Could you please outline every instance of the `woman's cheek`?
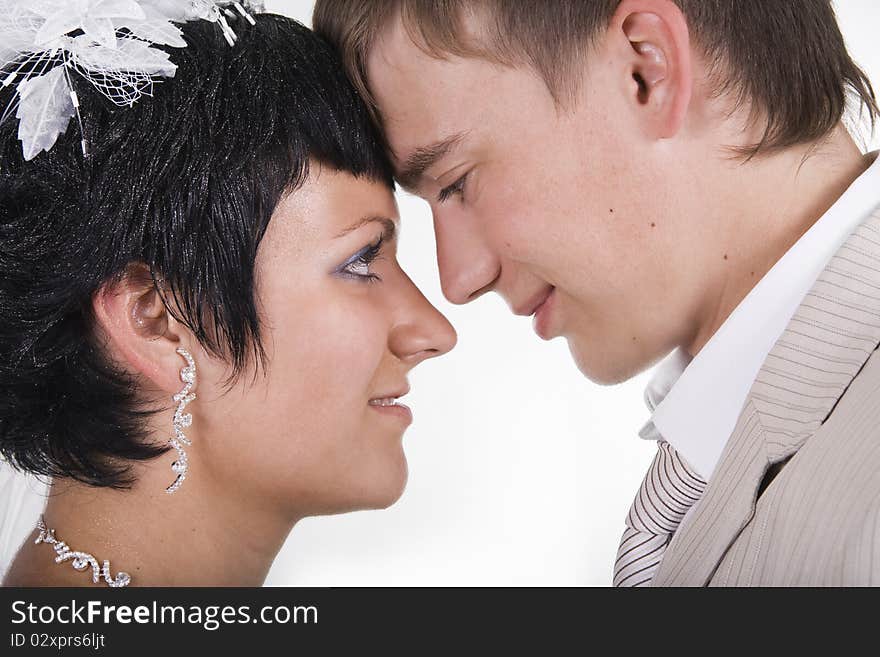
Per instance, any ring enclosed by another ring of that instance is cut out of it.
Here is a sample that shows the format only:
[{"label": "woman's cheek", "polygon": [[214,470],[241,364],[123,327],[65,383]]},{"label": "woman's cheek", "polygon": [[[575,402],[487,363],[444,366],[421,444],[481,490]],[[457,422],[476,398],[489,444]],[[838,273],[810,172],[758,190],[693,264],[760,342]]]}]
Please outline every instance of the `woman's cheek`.
[{"label": "woman's cheek", "polygon": [[[343,298],[325,304],[321,310],[312,313],[309,325],[297,350],[301,355],[301,365],[306,365],[313,381],[323,383],[327,388],[323,393],[348,394],[362,397],[373,391],[368,389],[387,350],[388,340],[387,320],[382,317],[382,304],[370,299],[371,295],[360,295],[353,298]],[[377,285],[382,283],[358,283],[352,280],[352,284]],[[291,368],[296,367],[296,363],[291,363]]]}]

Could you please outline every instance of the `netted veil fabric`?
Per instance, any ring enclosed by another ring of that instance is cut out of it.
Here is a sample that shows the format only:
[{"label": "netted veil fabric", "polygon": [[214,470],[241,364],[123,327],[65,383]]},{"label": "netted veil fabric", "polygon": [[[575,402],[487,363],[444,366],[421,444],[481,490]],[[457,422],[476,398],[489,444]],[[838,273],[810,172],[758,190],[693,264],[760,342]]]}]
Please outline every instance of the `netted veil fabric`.
[{"label": "netted veil fabric", "polygon": [[8,463],[0,460],[0,579],[1,581],[22,543],[33,530],[39,516],[46,504],[49,488],[48,480],[14,470]]}]

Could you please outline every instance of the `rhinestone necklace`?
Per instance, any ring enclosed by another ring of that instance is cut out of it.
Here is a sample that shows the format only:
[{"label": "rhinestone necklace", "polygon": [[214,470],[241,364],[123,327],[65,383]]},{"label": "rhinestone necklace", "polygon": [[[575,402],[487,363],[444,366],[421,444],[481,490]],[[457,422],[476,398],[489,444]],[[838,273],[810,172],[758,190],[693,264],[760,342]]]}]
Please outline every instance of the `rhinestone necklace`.
[{"label": "rhinestone necklace", "polygon": [[42,513],[36,526],[39,532],[34,544],[47,543],[52,545],[57,555],[55,559],[56,563],[72,560],[72,567],[80,572],[90,566],[92,570],[92,582],[97,585],[102,577],[110,587],[125,587],[131,582],[130,574],[120,571],[115,578],[110,575],[110,561],[105,559],[100,569],[97,559],[90,554],[85,552],[71,550],[69,546],[63,541],[56,539],[54,529],[47,528]]}]

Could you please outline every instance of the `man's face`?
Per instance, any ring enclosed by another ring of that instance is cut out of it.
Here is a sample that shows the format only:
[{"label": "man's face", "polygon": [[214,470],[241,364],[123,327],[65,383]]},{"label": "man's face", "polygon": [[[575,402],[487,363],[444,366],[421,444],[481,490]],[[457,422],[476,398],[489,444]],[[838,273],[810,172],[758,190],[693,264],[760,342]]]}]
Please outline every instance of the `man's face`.
[{"label": "man's face", "polygon": [[661,162],[673,159],[665,146],[638,129],[637,83],[608,61],[613,55],[598,48],[587,63],[575,105],[557,106],[544,81],[530,67],[503,67],[478,58],[434,58],[419,50],[398,21],[387,29],[368,58],[369,85],[380,107],[394,162],[403,185],[431,203],[444,296],[454,303],[467,303],[489,289],[501,293],[515,314],[535,316],[535,331],[545,339],[564,336],[581,372],[598,383],[615,383],[635,375],[681,342],[695,308],[689,304],[699,293],[690,287],[697,276],[681,275],[690,265],[680,260],[682,227]]}]

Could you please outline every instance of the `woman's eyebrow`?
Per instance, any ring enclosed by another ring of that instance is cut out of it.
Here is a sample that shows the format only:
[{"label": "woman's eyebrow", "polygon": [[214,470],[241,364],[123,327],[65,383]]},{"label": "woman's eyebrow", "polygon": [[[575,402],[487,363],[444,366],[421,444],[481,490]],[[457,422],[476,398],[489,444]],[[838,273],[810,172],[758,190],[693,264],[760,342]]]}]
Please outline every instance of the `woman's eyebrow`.
[{"label": "woman's eyebrow", "polygon": [[460,132],[426,146],[416,148],[405,160],[396,177],[400,185],[406,190],[417,190],[424,173],[440,160],[451,152],[465,136],[466,132]]},{"label": "woman's eyebrow", "polygon": [[383,225],[384,229],[382,237],[384,241],[392,241],[397,233],[397,225],[393,220],[387,217],[378,215],[369,215],[360,219],[350,226],[341,231],[334,239],[340,238],[370,223],[379,223]]}]

